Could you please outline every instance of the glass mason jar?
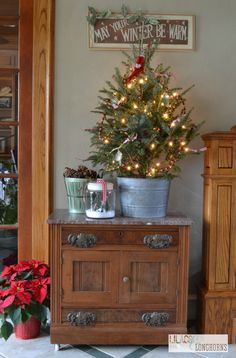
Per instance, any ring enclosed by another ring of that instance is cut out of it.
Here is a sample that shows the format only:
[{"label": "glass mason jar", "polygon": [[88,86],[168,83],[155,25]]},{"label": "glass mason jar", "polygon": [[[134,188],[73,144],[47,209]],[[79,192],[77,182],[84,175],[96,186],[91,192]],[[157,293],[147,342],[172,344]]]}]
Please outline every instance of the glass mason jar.
[{"label": "glass mason jar", "polygon": [[91,182],[87,184],[85,198],[85,208],[86,216],[90,218],[102,219],[107,218],[113,218],[115,215],[115,191],[113,188],[113,183],[106,182],[102,179],[101,182]]}]

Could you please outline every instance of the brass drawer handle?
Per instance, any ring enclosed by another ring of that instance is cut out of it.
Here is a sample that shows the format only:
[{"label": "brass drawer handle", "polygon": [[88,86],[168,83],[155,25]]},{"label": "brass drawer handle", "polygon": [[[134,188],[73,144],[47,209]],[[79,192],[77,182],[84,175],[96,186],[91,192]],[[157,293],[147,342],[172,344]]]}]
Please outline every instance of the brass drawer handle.
[{"label": "brass drawer handle", "polygon": [[87,248],[92,247],[96,245],[97,240],[96,236],[90,233],[89,233],[81,232],[83,233],[75,234],[69,234],[67,239],[68,243],[72,245],[73,246],[77,246],[81,248]]},{"label": "brass drawer handle", "polygon": [[142,315],[142,321],[148,326],[162,326],[165,322],[169,320],[169,314],[164,312],[153,312],[149,313],[146,313]]},{"label": "brass drawer handle", "polygon": [[150,248],[155,248],[153,249],[162,248],[167,248],[171,245],[173,241],[173,237],[171,235],[165,234],[156,234],[152,235],[146,235],[143,240],[144,244]]},{"label": "brass drawer handle", "polygon": [[96,316],[94,313],[88,312],[80,311],[78,312],[70,313],[67,315],[67,319],[71,324],[73,326],[86,326],[94,324],[96,321]]}]

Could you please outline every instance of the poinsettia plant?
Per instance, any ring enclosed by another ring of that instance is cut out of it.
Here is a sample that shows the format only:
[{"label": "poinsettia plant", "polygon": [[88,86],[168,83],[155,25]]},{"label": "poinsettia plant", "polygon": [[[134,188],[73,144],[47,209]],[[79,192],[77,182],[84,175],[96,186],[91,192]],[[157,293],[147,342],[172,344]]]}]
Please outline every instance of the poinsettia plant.
[{"label": "poinsettia plant", "polygon": [[30,260],[26,261],[22,261],[17,264],[6,266],[3,270],[0,276],[0,323],[1,335],[6,341],[12,333],[14,326],[21,322],[25,322],[32,316],[38,319],[42,324],[46,324],[48,310],[50,303],[49,288],[50,290],[50,274],[48,265],[38,260]]}]

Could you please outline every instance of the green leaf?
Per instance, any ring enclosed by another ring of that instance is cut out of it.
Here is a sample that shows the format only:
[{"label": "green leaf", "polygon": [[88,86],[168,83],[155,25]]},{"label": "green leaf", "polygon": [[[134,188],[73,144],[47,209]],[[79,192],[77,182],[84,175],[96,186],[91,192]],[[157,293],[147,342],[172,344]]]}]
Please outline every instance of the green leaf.
[{"label": "green leaf", "polygon": [[0,314],[0,325],[2,325],[5,320],[5,314],[1,313]]},{"label": "green leaf", "polygon": [[133,15],[128,17],[128,22],[133,23],[135,23],[137,20],[138,22],[139,16],[135,15]]},{"label": "green leaf", "polygon": [[159,20],[155,17],[149,17],[147,18],[149,23],[153,25],[155,25],[159,23]]},{"label": "green leaf", "polygon": [[17,307],[16,305],[12,304],[11,305],[5,308],[4,310],[5,314],[10,316],[11,315],[13,314]]},{"label": "green leaf", "polygon": [[103,18],[106,17],[107,13],[107,11],[106,10],[102,11],[99,15]]},{"label": "green leaf", "polygon": [[21,320],[21,309],[19,306],[14,312],[14,313],[10,315],[11,320],[13,321],[14,325],[18,324]]},{"label": "green leaf", "polygon": [[41,321],[45,321],[47,318],[47,314],[48,310],[46,306],[41,304],[37,302],[33,304],[30,304],[27,308],[28,313],[33,316],[40,320]]},{"label": "green leaf", "polygon": [[87,16],[86,18],[89,23],[89,24],[94,26],[96,23],[97,19],[96,15],[90,15],[92,16]]},{"label": "green leaf", "polygon": [[24,322],[26,322],[30,317],[32,315],[24,310],[22,310],[21,313],[21,321]]},{"label": "green leaf", "polygon": [[160,127],[162,128],[165,133],[169,134],[170,133],[170,129],[167,123],[163,121],[160,122]]},{"label": "green leaf", "polygon": [[4,277],[0,277],[0,286],[1,284],[1,283],[5,281],[7,279]]},{"label": "green leaf", "polygon": [[128,14],[128,8],[124,3],[121,8],[121,12],[124,17],[126,17]]},{"label": "green leaf", "polygon": [[44,305],[41,305],[40,308],[39,316],[37,318],[41,321],[43,322],[46,321],[48,312],[48,308]]},{"label": "green leaf", "polygon": [[1,329],[1,334],[4,339],[7,340],[13,332],[13,326],[10,322],[6,321],[2,324]]},{"label": "green leaf", "polygon": [[88,6],[88,9],[90,13],[95,14],[96,14],[96,12],[95,8],[91,7],[93,6]]},{"label": "green leaf", "polygon": [[27,280],[30,276],[32,274],[32,270],[28,271],[30,272],[26,272],[25,276],[22,278],[25,280]]},{"label": "green leaf", "polygon": [[109,8],[107,11],[107,15],[106,16],[108,17],[112,15],[112,12]]},{"label": "green leaf", "polygon": [[27,308],[27,310],[31,315],[36,316],[38,314],[39,310],[39,305],[36,303],[32,304],[32,302]]},{"label": "green leaf", "polygon": [[99,15],[100,15],[100,17],[104,18],[105,17],[109,17],[111,14],[111,10],[110,9],[102,11]]}]

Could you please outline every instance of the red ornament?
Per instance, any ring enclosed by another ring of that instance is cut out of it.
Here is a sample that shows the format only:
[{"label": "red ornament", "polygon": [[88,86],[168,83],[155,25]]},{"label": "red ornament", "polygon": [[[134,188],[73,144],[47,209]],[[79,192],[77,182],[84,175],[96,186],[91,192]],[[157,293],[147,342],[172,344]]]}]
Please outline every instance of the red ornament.
[{"label": "red ornament", "polygon": [[134,77],[136,77],[141,73],[142,73],[144,69],[145,59],[144,55],[139,55],[136,60],[135,66],[132,72],[129,77],[128,77],[126,81],[127,81],[127,83],[131,81]]}]

